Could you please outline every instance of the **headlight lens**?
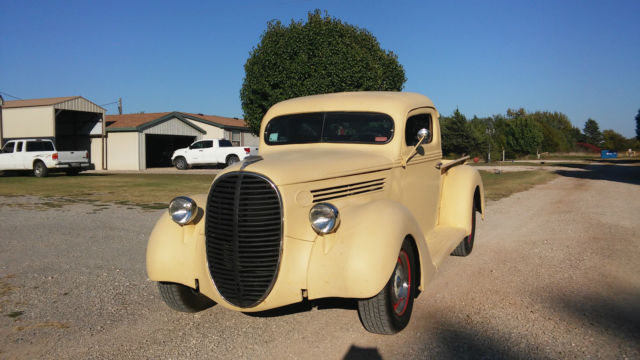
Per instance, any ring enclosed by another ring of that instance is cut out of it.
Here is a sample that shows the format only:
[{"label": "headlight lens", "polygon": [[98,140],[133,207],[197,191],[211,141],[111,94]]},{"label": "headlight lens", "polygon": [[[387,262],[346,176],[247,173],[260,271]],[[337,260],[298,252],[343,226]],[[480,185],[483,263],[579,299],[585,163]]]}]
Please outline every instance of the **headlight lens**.
[{"label": "headlight lens", "polygon": [[309,218],[312,228],[320,235],[328,234],[335,231],[338,227],[340,223],[340,219],[338,209],[330,203],[318,203],[312,207],[309,214]]},{"label": "headlight lens", "polygon": [[174,198],[169,205],[169,213],[175,222],[181,225],[185,225],[189,223],[194,219],[197,214],[198,208],[196,202],[190,198],[183,196]]}]

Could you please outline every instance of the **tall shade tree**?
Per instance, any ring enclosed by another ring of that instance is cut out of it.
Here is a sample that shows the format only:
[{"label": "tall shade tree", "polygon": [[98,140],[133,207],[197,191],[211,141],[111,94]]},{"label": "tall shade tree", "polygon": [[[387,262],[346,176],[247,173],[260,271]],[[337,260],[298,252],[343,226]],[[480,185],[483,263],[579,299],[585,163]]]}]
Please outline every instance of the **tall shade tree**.
[{"label": "tall shade tree", "polygon": [[473,144],[473,140],[470,134],[466,118],[457,108],[451,117],[441,117],[440,120],[442,139],[442,151],[444,155],[457,154],[468,154]]},{"label": "tall shade tree", "polygon": [[586,142],[587,142],[593,145],[598,146],[602,145],[603,140],[603,136],[599,129],[598,123],[594,119],[589,118],[585,123],[584,132]]},{"label": "tall shade tree", "polygon": [[536,121],[529,118],[524,117],[522,118],[518,118],[509,121],[506,134],[507,146],[512,152],[518,155],[535,154],[539,149],[542,144],[544,135],[542,127]]},{"label": "tall shade tree", "polygon": [[259,44],[251,50],[250,55],[245,64],[245,76],[240,94],[244,117],[254,134],[258,134],[262,118],[268,109],[277,102],[295,97],[326,93],[349,91],[400,91],[406,79],[404,69],[393,52],[382,49],[378,41],[369,31],[346,23],[316,10],[308,13],[306,22],[292,20],[288,26],[278,21],[269,22]]},{"label": "tall shade tree", "polygon": [[638,113],[635,118],[636,122],[636,139],[640,141],[640,110],[639,108]]},{"label": "tall shade tree", "polygon": [[622,151],[626,150],[631,147],[633,142],[632,139],[628,139],[613,130],[603,130],[603,138],[604,140],[603,147],[609,150]]}]

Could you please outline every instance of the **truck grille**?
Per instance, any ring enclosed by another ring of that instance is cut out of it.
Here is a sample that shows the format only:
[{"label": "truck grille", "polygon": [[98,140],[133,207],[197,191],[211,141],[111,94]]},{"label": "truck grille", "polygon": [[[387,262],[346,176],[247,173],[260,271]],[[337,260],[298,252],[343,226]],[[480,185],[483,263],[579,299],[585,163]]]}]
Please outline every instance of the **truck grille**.
[{"label": "truck grille", "polygon": [[267,179],[256,174],[244,172],[232,172],[224,175],[215,181],[208,196],[206,219],[206,251],[209,270],[215,285],[219,292],[229,303],[241,307],[251,307],[256,305],[268,295],[275,281],[278,269],[281,251],[282,227],[282,213],[280,197],[276,187]]}]

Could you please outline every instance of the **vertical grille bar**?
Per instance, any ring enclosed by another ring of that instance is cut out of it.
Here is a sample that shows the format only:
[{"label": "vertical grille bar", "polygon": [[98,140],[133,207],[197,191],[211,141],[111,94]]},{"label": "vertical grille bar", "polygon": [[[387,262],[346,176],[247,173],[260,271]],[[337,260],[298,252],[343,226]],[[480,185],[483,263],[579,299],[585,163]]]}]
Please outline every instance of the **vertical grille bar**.
[{"label": "vertical grille bar", "polygon": [[215,181],[208,195],[205,234],[208,266],[213,282],[220,293],[229,303],[241,307],[251,307],[256,305],[268,295],[275,281],[280,260],[282,241],[282,209],[280,196],[274,184],[266,178],[255,173],[243,172],[234,172],[223,175]]}]

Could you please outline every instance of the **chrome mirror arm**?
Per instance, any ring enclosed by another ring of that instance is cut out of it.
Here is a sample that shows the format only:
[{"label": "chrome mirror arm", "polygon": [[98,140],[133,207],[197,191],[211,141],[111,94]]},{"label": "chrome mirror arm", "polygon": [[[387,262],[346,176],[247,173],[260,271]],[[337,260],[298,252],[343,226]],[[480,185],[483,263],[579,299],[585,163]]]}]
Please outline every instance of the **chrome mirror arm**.
[{"label": "chrome mirror arm", "polygon": [[425,128],[423,128],[419,130],[417,135],[419,139],[418,143],[415,146],[412,150],[407,157],[402,159],[402,168],[406,168],[408,162],[416,153],[417,148],[423,144],[427,139],[430,135],[428,130]]}]

